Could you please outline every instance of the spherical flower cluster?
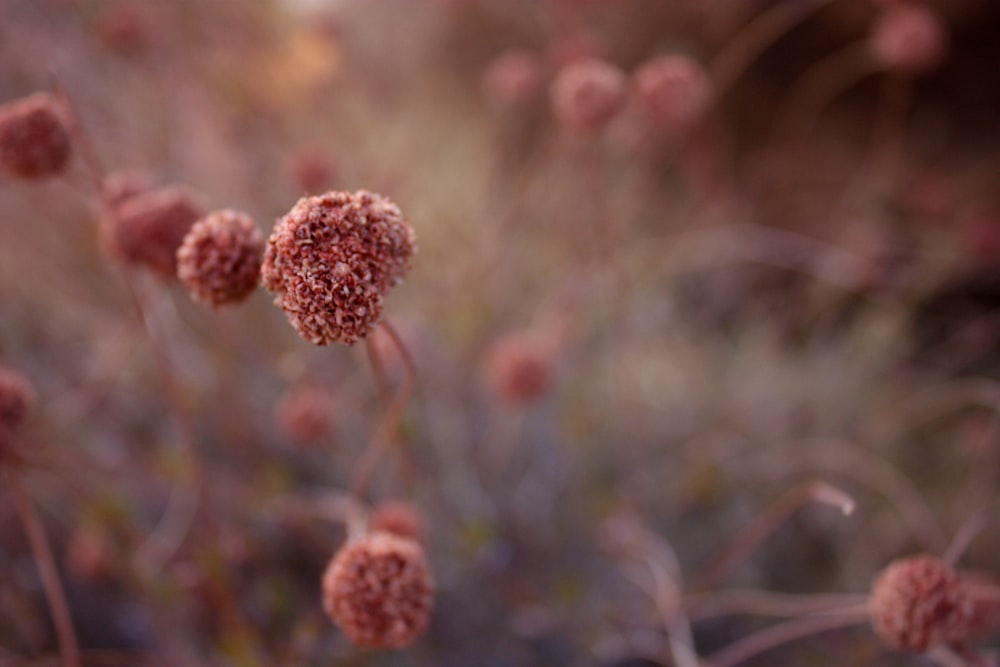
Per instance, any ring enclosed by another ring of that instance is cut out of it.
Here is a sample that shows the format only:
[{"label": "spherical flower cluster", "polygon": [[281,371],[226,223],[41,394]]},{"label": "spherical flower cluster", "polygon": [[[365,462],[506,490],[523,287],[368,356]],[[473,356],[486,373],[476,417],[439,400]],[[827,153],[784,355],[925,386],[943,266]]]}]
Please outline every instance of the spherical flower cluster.
[{"label": "spherical flower cluster", "polygon": [[25,98],[11,102],[0,107],[0,165],[11,174],[24,179],[40,179],[56,175],[64,170],[71,156],[71,136],[59,104],[52,95],[45,93],[36,93]]},{"label": "spherical flower cluster", "polygon": [[402,501],[387,501],[376,506],[370,515],[368,521],[369,530],[373,532],[383,532],[423,543],[425,535],[425,526],[422,513],[417,507],[410,503]]},{"label": "spherical flower cluster", "polygon": [[35,394],[31,385],[22,375],[8,369],[0,368],[0,457],[13,446],[15,437],[25,421],[35,402]]},{"label": "spherical flower cluster", "polygon": [[216,211],[200,220],[189,230],[177,252],[178,277],[187,288],[192,298],[215,307],[241,302],[250,295],[258,284],[263,248],[263,238],[253,221],[245,214],[231,210]]},{"label": "spherical flower cluster", "polygon": [[483,76],[483,90],[488,101],[501,108],[515,108],[532,102],[541,91],[543,79],[542,66],[538,57],[528,51],[513,49],[496,56],[489,64]]},{"label": "spherical flower cluster", "polygon": [[300,199],[293,209],[277,222],[267,245],[262,272],[265,287],[276,294],[275,303],[285,311],[291,323],[303,338],[319,346],[339,341],[349,345],[365,337],[382,312],[384,298],[389,289],[400,281],[409,267],[409,260],[415,249],[415,234],[396,205],[382,196],[365,191],[353,193],[336,192]]},{"label": "spherical flower cluster", "polygon": [[511,335],[496,342],[489,351],[486,362],[487,380],[494,393],[504,402],[512,404],[524,404],[535,400],[547,391],[551,381],[552,367],[549,351],[537,341],[525,336]]},{"label": "spherical flower cluster", "polygon": [[889,6],[876,21],[871,38],[871,48],[877,61],[890,70],[914,74],[926,72],[938,66],[947,52],[948,38],[942,19],[925,7],[908,3],[902,3]]},{"label": "spherical flower cluster", "polygon": [[302,445],[311,445],[329,436],[333,428],[333,418],[332,411],[334,399],[328,390],[309,384],[303,384],[289,389],[278,403],[276,409],[276,419],[281,430],[296,443]]},{"label": "spherical flower cluster", "polygon": [[642,65],[635,74],[635,86],[637,98],[648,117],[655,123],[675,133],[686,133],[701,120],[709,105],[711,93],[710,83],[702,67],[690,58],[678,55],[669,55],[655,58]]},{"label": "spherical flower cluster", "polygon": [[119,205],[109,212],[103,227],[106,243],[115,255],[127,263],[145,266],[168,280],[177,277],[177,251],[191,227],[204,213],[193,197],[186,189],[173,186],[154,189],[126,197]]},{"label": "spherical flower cluster", "polygon": [[616,67],[606,62],[594,59],[566,65],[559,73],[553,83],[551,93],[553,110],[557,119],[573,131],[580,132],[592,132],[600,130],[620,112],[626,100],[627,84],[625,75]]},{"label": "spherical flower cluster", "polygon": [[973,627],[975,606],[956,573],[939,559],[927,555],[894,561],[880,573],[873,586],[870,599],[870,611],[874,630],[884,642],[897,649],[921,652],[938,645],[962,641],[968,638]]},{"label": "spherical flower cluster", "polygon": [[410,644],[427,630],[433,605],[434,586],[422,548],[417,542],[386,533],[375,532],[345,545],[330,562],[322,581],[324,610],[356,645],[372,648],[401,648]]}]

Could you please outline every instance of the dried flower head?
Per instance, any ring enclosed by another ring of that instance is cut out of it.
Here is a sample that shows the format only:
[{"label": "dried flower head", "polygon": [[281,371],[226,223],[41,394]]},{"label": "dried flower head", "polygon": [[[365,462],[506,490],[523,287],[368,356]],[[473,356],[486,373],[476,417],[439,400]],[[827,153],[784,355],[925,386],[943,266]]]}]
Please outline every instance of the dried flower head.
[{"label": "dried flower head", "polygon": [[423,543],[425,535],[425,525],[422,512],[413,504],[405,501],[386,501],[375,507],[368,519],[369,531],[386,533]]},{"label": "dried flower head", "polygon": [[301,384],[288,390],[276,406],[276,419],[281,430],[296,443],[303,445],[314,444],[329,436],[333,428],[334,420],[333,412],[334,398],[328,390],[311,384]]},{"label": "dried flower head", "polygon": [[35,402],[35,394],[31,385],[24,376],[8,369],[0,368],[0,456],[11,449],[18,432],[27,418]]},{"label": "dried flower head", "polygon": [[127,171],[117,171],[106,176],[101,180],[100,193],[102,205],[111,210],[115,210],[129,199],[152,189],[152,184],[148,176],[139,172]]},{"label": "dried flower head", "polygon": [[968,638],[973,627],[974,605],[956,573],[939,559],[928,556],[918,556],[894,561],[880,573],[873,586],[870,599],[870,611],[874,630],[884,642],[897,649],[921,652],[938,645],[962,641]]},{"label": "dried flower head", "polygon": [[319,346],[338,341],[350,345],[365,337],[381,314],[385,295],[392,286],[401,281],[415,248],[415,234],[396,205],[386,198],[366,191],[336,192],[300,199],[290,212],[278,221],[267,244],[262,274],[265,287],[276,294],[275,303],[285,311],[291,323],[303,338]]},{"label": "dried flower head", "polygon": [[538,57],[529,51],[515,49],[511,49],[495,57],[488,65],[483,77],[483,92],[489,102],[499,108],[506,109],[516,108],[531,103],[541,92],[543,79],[542,65]]},{"label": "dried flower head", "polygon": [[635,87],[638,100],[648,117],[655,123],[676,133],[687,132],[702,119],[709,105],[711,90],[709,80],[702,67],[691,58],[679,55],[659,56],[642,65],[635,74]]},{"label": "dried flower head", "polygon": [[428,628],[433,605],[434,585],[421,547],[417,542],[386,533],[371,533],[344,546],[331,561],[322,579],[324,609],[329,616],[356,645],[373,648],[401,648],[410,644]]},{"label": "dried flower head", "polygon": [[574,63],[563,68],[554,80],[551,91],[553,110],[557,119],[573,131],[582,132],[592,132],[602,129],[624,106],[627,88],[626,77],[618,68],[606,62],[593,59]]},{"label": "dried flower head", "polygon": [[0,106],[0,165],[15,176],[26,179],[40,179],[56,175],[64,170],[71,155],[71,136],[61,108],[55,97],[47,93],[36,93],[29,96]]},{"label": "dried flower head", "polygon": [[551,381],[552,367],[549,350],[538,341],[524,335],[511,335],[496,342],[489,351],[486,362],[487,380],[494,393],[504,402],[514,404],[523,404],[536,400],[547,391]]},{"label": "dried flower head", "polygon": [[246,299],[256,287],[259,279],[263,248],[263,238],[250,216],[231,210],[223,210],[212,213],[200,220],[189,230],[177,252],[178,277],[187,288],[192,298],[215,307],[241,302]]},{"label": "dried flower head", "polygon": [[948,38],[942,19],[929,9],[916,4],[899,3],[888,6],[875,23],[871,39],[871,48],[877,61],[890,70],[916,74],[926,72],[938,66],[947,54]]},{"label": "dried flower head", "polygon": [[106,243],[115,255],[127,263],[146,266],[168,280],[177,276],[177,251],[191,227],[204,214],[189,191],[180,187],[173,186],[154,189],[125,198],[121,204],[109,212],[103,231],[106,237]]}]

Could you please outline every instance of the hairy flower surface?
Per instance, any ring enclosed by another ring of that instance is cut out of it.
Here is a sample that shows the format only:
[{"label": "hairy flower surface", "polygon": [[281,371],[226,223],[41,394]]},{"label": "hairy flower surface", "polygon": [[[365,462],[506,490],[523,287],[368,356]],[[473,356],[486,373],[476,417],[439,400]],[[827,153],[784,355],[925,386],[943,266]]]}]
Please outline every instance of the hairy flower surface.
[{"label": "hairy flower surface", "polygon": [[401,281],[416,247],[414,232],[396,205],[386,198],[366,191],[336,192],[300,199],[293,209],[277,222],[267,244],[262,272],[264,286],[276,294],[275,303],[283,309],[292,324],[303,338],[319,346],[339,341],[350,345],[365,337],[381,315],[385,295],[392,286]]},{"label": "hairy flower surface", "polygon": [[880,573],[873,586],[870,601],[870,611],[875,631],[887,644],[897,649],[921,652],[938,645],[948,644],[968,639],[973,626],[974,604],[964,589],[957,573],[939,559],[928,556],[919,556],[894,561]]},{"label": "hairy flower surface", "polygon": [[553,111],[558,120],[572,130],[579,132],[593,132],[601,129],[621,111],[626,99],[627,84],[625,75],[615,66],[601,60],[591,59],[567,65],[559,73],[553,83],[551,91]]},{"label": "hairy flower surface", "polygon": [[177,278],[177,251],[191,227],[204,213],[188,190],[180,187],[170,186],[142,192],[126,198],[121,204],[108,213],[108,218],[104,226],[105,239],[112,252],[127,263],[145,266],[167,279]]},{"label": "hairy flower surface", "polygon": [[648,117],[655,123],[675,132],[685,132],[701,120],[708,106],[710,98],[710,84],[702,67],[692,59],[682,55],[669,55],[658,57],[643,64],[635,73],[635,86],[637,97]]},{"label": "hairy flower surface", "polygon": [[324,608],[329,617],[341,628],[351,641],[360,646],[372,648],[401,648],[410,644],[427,630],[433,605],[434,587],[422,548],[417,542],[386,533],[375,532],[344,546],[333,558],[324,575],[322,583]]},{"label": "hairy flower surface", "polygon": [[71,156],[71,137],[56,99],[48,93],[36,93],[25,98],[11,102],[0,107],[0,166],[16,176],[27,179],[40,179],[56,175],[64,170]]},{"label": "hairy flower surface", "polygon": [[259,279],[264,243],[262,236],[251,218],[243,213],[231,210],[221,210],[213,213],[200,220],[190,229],[177,253],[178,276],[194,299],[215,307],[227,304],[239,303],[247,298],[256,287]]}]

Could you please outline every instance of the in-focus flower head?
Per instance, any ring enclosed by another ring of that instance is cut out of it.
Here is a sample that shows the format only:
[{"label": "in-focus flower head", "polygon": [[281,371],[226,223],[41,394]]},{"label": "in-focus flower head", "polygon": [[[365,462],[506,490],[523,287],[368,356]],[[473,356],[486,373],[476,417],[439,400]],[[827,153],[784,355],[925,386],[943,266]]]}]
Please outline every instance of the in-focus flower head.
[{"label": "in-focus flower head", "polygon": [[365,191],[335,192],[300,199],[290,212],[278,220],[267,244],[262,272],[264,286],[276,294],[275,303],[283,309],[292,324],[303,338],[319,346],[339,341],[350,345],[365,337],[381,315],[384,297],[390,288],[400,281],[409,267],[409,261],[416,248],[415,235],[397,206],[385,197]]},{"label": "in-focus flower head", "polygon": [[680,55],[668,55],[655,58],[641,65],[635,75],[635,88],[638,101],[651,121],[675,133],[683,133],[689,130],[701,120],[709,105],[711,90],[708,78],[702,67],[691,58]]},{"label": "in-focus flower head", "polygon": [[200,220],[189,230],[177,252],[178,277],[194,299],[215,307],[242,302],[252,293],[258,283],[264,243],[262,236],[251,218],[243,213],[231,210],[223,210],[212,213]]},{"label": "in-focus flower head", "polygon": [[60,105],[53,95],[46,93],[36,93],[0,106],[0,166],[16,177],[27,179],[41,179],[59,174],[66,168],[72,153],[71,136]]},{"label": "in-focus flower head", "polygon": [[590,59],[566,65],[556,76],[551,89],[551,100],[554,113],[557,119],[571,130],[582,133],[595,132],[606,126],[622,109],[626,100],[627,82],[624,73],[612,64],[600,60]]},{"label": "in-focus flower head", "polygon": [[875,22],[871,38],[871,49],[876,60],[889,70],[913,74],[924,73],[937,67],[945,57],[948,47],[948,37],[943,20],[930,9],[919,4],[902,2],[889,5]]},{"label": "in-focus flower head", "polygon": [[177,277],[177,251],[191,227],[204,213],[191,193],[184,187],[170,186],[150,190],[127,197],[120,205],[107,212],[107,219],[101,230],[105,236],[105,243],[116,256],[127,263],[143,266],[154,271],[167,280]]},{"label": "in-focus flower head", "polygon": [[874,630],[885,643],[896,649],[921,652],[939,645],[946,645],[968,639],[974,627],[975,606],[955,571],[939,559],[929,556],[918,556],[895,561],[886,567],[878,576],[873,586],[870,599],[870,610]]},{"label": "in-focus flower head", "polygon": [[373,648],[401,648],[409,645],[425,632],[429,624],[434,598],[434,586],[422,548],[417,541],[382,532],[374,532],[347,544],[334,556],[323,577],[322,583],[324,608],[327,614],[357,646]]}]

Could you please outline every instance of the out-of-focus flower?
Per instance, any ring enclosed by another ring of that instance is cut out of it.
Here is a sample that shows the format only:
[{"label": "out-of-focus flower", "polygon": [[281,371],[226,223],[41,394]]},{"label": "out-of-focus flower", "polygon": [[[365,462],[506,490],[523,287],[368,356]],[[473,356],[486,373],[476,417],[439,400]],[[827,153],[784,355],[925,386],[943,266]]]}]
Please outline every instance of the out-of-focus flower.
[{"label": "out-of-focus flower", "polygon": [[0,106],[0,166],[13,175],[25,179],[42,179],[59,174],[66,168],[72,153],[71,136],[58,101],[49,93],[36,93]]}]

